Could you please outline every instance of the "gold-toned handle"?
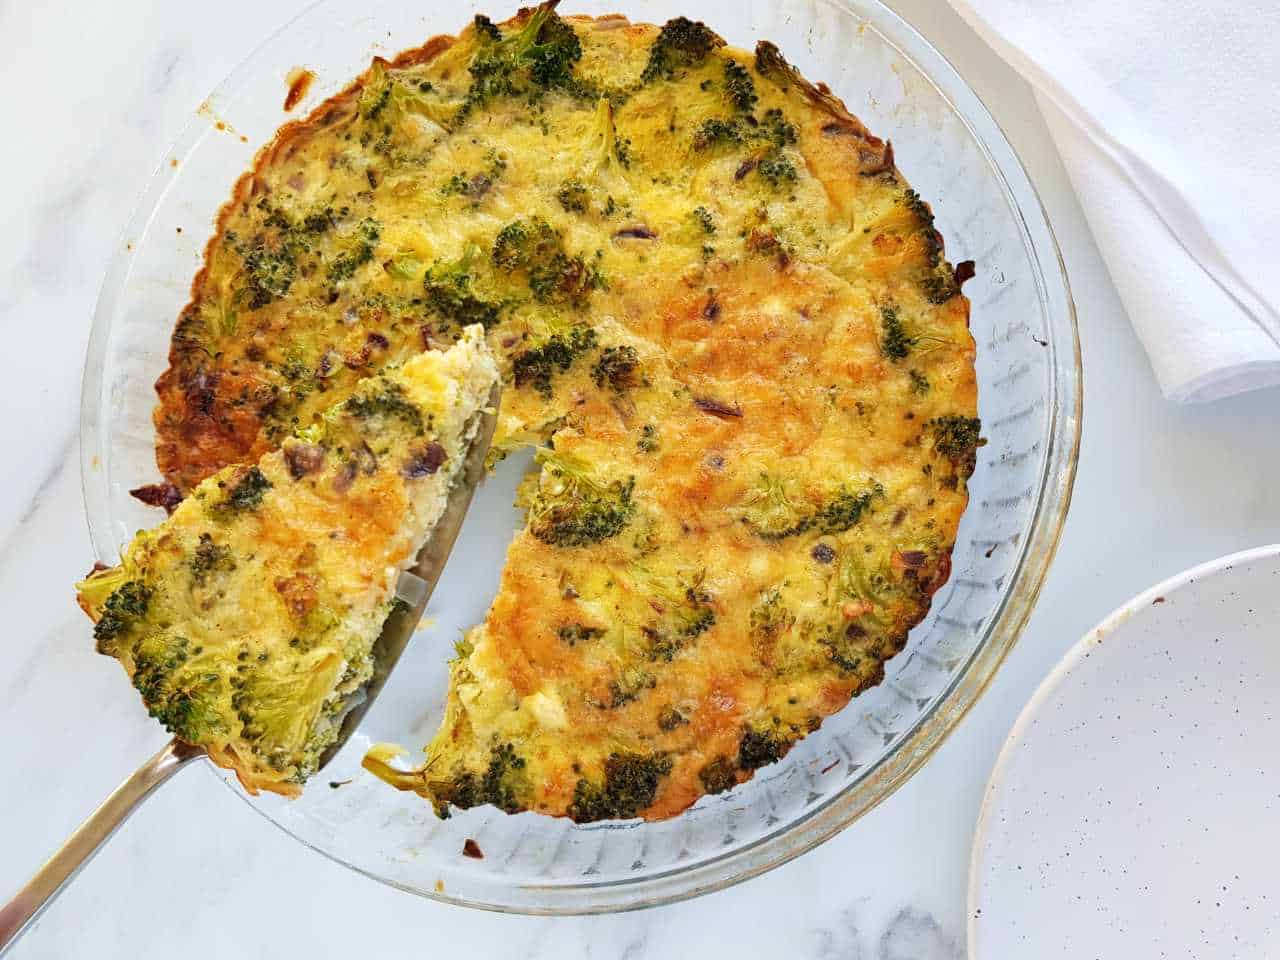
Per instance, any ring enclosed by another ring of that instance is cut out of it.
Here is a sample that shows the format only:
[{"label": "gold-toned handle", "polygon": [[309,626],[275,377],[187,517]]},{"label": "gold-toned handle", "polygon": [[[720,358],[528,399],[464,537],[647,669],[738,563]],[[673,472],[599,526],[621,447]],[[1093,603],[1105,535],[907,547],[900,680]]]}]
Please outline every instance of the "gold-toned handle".
[{"label": "gold-toned handle", "polygon": [[0,909],[0,955],[4,954],[129,816],[153,791],[189,762],[203,755],[203,751],[180,742],[175,739],[145,763],[106,799],[12,899]]}]

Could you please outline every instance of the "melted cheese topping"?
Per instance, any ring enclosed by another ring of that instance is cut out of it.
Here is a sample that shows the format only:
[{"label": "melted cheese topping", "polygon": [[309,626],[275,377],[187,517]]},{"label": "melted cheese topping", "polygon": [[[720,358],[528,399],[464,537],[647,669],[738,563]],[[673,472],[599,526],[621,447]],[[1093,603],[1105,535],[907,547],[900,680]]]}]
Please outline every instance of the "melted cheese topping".
[{"label": "melted cheese topping", "polygon": [[967,308],[927,206],[904,182],[889,147],[763,43],[752,57],[686,20],[659,28],[615,18],[559,18],[545,5],[497,28],[485,21],[372,68],[349,89],[279,135],[235,190],[174,335],[171,368],[158,382],[158,463],[183,491],[212,471],[269,450],[371,371],[454,337],[465,322],[483,322],[506,379],[497,452],[537,444],[541,468],[521,493],[530,523],[511,545],[498,596],[454,665],[446,717],[421,769],[405,773],[372,756],[370,770],[445,807],[487,803],[577,818],[664,817],[748,777],[874,682],[944,581],[977,445],[976,388]]}]

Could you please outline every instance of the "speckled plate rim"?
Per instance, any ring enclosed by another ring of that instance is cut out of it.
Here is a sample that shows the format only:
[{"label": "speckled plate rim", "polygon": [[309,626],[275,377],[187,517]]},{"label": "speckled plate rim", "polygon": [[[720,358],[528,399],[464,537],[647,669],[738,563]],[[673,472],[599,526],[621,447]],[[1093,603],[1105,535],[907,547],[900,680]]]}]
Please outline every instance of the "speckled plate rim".
[{"label": "speckled plate rim", "polygon": [[1271,544],[1219,557],[1183,571],[1141,592],[1116,609],[1078,640],[1042,681],[1015,721],[1000,751],[985,788],[972,842],[967,889],[966,954],[969,960],[982,960],[976,952],[977,922],[983,854],[993,822],[996,795],[1005,782],[1016,751],[1023,742],[1043,708],[1064,683],[1070,680],[1076,667],[1119,629],[1135,618],[1149,612],[1157,599],[1165,599],[1194,584],[1227,572],[1239,566],[1280,557],[1280,544]]}]

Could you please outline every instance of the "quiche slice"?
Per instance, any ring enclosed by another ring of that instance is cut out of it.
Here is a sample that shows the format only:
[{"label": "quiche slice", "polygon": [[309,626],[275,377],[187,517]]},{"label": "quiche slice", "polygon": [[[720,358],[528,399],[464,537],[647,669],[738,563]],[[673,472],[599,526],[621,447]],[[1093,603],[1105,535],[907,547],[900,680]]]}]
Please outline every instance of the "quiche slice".
[{"label": "quiche slice", "polygon": [[766,41],[750,52],[732,48],[705,25],[680,17],[660,27],[613,17],[560,16],[553,1],[496,24],[481,15],[463,30],[375,64],[347,88],[277,134],[225,205],[171,342],[169,368],[157,383],[157,461],[167,481],[184,493],[227,465],[256,459],[372,373],[481,323],[505,381],[494,456],[533,446],[539,467],[520,495],[529,519],[510,547],[497,597],[454,663],[445,719],[419,768],[403,770],[378,753],[367,764],[383,777],[447,809],[486,804],[583,820],[668,816],[750,777],[875,682],[945,581],[980,437],[969,303],[960,290],[973,265],[949,263],[929,205],[909,185],[889,144],[870,133],[825,87],[808,82]]},{"label": "quiche slice", "polygon": [[475,426],[499,374],[478,327],[466,330],[448,351],[429,351],[357,384],[348,399],[330,408],[317,423],[250,466],[229,466],[200,483],[164,523],[135,537],[117,567],[96,571],[77,586],[80,604],[94,621],[98,651],[119,659],[152,715],[181,740],[203,748],[215,763],[234,770],[247,790],[297,795],[372,674],[371,649],[393,604],[396,583],[441,515],[456,470],[464,460]]}]

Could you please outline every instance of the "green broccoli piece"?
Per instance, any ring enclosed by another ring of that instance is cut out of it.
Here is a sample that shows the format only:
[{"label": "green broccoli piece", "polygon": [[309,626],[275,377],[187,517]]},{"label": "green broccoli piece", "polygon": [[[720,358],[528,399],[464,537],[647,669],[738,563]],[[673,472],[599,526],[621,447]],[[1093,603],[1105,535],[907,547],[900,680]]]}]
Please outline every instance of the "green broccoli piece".
[{"label": "green broccoli piece", "polygon": [[529,503],[529,531],[538,539],[551,545],[579,547],[595,544],[616,536],[626,527],[634,513],[633,493],[634,477],[624,481],[601,482],[592,475],[589,465],[576,459],[542,448],[537,456],[542,468],[537,488]]},{"label": "green broccoli piece", "polygon": [[476,323],[482,324],[487,331],[497,324],[501,311],[501,306],[476,296],[472,290],[473,279],[470,268],[478,249],[470,245],[459,260],[448,264],[436,264],[426,274],[423,281],[426,303],[433,312],[461,328]]},{"label": "green broccoli piece", "polygon": [[337,256],[329,266],[328,276],[331,281],[337,282],[351,278],[359,267],[372,260],[375,247],[380,237],[381,227],[379,222],[371,218],[364,218],[348,241],[348,249]]},{"label": "green broccoli piece", "polygon": [[949,415],[929,420],[925,426],[934,438],[933,450],[950,460],[958,476],[968,479],[976,467],[976,450],[987,442],[980,436],[981,420],[958,415]]},{"label": "green broccoli piece", "polygon": [[749,620],[751,635],[759,642],[770,644],[795,623],[795,615],[782,603],[781,588],[774,587],[763,592],[758,602],[751,612]]},{"label": "green broccoli piece", "polygon": [[803,533],[812,526],[812,518],[792,502],[783,481],[766,473],[761,473],[755,486],[747,495],[740,511],[741,518],[760,539],[772,541]]},{"label": "green broccoli piece", "polygon": [[758,99],[752,79],[748,71],[735,60],[729,59],[725,61],[724,80],[725,93],[734,109],[739,113],[750,114],[754,111]]},{"label": "green broccoli piece", "polygon": [[558,630],[558,637],[562,642],[571,647],[599,638],[605,632],[600,628],[587,626],[579,623],[568,623],[560,626]]},{"label": "green broccoli piece", "polygon": [[576,96],[590,96],[590,86],[576,78],[573,71],[582,54],[581,43],[574,29],[554,12],[555,2],[547,2],[536,8],[518,33],[505,37],[491,23],[484,27],[477,23],[476,33],[479,46],[469,66],[472,81],[461,116],[497,97],[526,95],[533,101],[549,89],[559,89]]},{"label": "green broccoli piece", "polygon": [[896,307],[892,305],[885,305],[880,308],[883,332],[881,340],[881,355],[895,363],[906,358],[919,340],[908,335],[901,321]]},{"label": "green broccoli piece", "polygon": [[134,666],[132,681],[152,716],[173,734],[190,743],[206,742],[211,735],[228,734],[225,701],[228,692],[228,682],[221,663],[212,656],[202,657],[203,649],[193,648],[186,638],[157,634],[140,639],[131,652]]},{"label": "green broccoli piece", "polygon": [[770,108],[765,114],[760,123],[758,130],[761,137],[774,146],[779,148],[788,145],[794,145],[798,139],[797,128],[787,120],[779,108]]},{"label": "green broccoli piece", "polygon": [[699,778],[706,793],[711,794],[717,794],[725,792],[733,788],[737,783],[736,773],[737,767],[731,757],[721,756],[705,764],[699,771]]},{"label": "green broccoli piece", "polygon": [[746,140],[746,131],[741,121],[718,118],[708,118],[701,123],[693,135],[692,145],[695,150],[702,151],[725,146],[740,146]]},{"label": "green broccoli piece", "polygon": [[913,369],[909,372],[912,392],[921,395],[927,394],[930,389],[930,383],[926,375],[917,370]]},{"label": "green broccoli piece", "polygon": [[188,563],[193,586],[203,587],[213,574],[228,572],[235,569],[236,564],[228,547],[213,542],[212,535],[206,532],[201,534],[197,545]]},{"label": "green broccoli piece", "polygon": [[489,761],[482,776],[470,771],[459,772],[450,780],[429,782],[437,814],[443,818],[448,816],[450,804],[461,809],[490,804],[508,813],[514,813],[524,808],[531,792],[525,761],[510,743],[499,743],[491,748]]},{"label": "green broccoli piece", "polygon": [[252,247],[244,258],[250,309],[258,309],[287,294],[296,276],[297,270],[296,254],[287,246],[273,248],[260,241]]},{"label": "green broccoli piece", "polygon": [[372,385],[351,396],[341,407],[345,413],[359,420],[378,418],[384,421],[398,419],[418,433],[422,432],[424,424],[421,409],[406,398],[400,384],[380,378]]},{"label": "green broccoli piece", "polygon": [[658,613],[658,617],[640,629],[646,641],[648,659],[655,661],[660,660],[669,661],[691,641],[713,627],[716,621],[711,595],[702,588],[703,573],[699,573],[693,577],[657,575],[646,572],[643,568],[637,568],[638,578],[641,588],[647,588],[650,606]]},{"label": "green broccoli piece", "polygon": [[943,239],[935,227],[933,213],[928,204],[913,189],[906,189],[898,200],[912,213],[917,225],[917,229],[925,244],[925,268],[919,280],[923,292],[930,303],[941,304],[960,293],[960,286],[953,271],[944,259]]},{"label": "green broccoli piece", "polygon": [[566,180],[557,191],[557,198],[560,204],[567,212],[578,213],[586,213],[589,208],[589,195],[587,187],[578,180]]},{"label": "green broccoli piece", "polygon": [[681,16],[668,21],[662,28],[650,49],[647,63],[641,75],[641,83],[648,83],[657,79],[674,79],[677,71],[700,65],[714,49],[724,46],[725,41],[703,24]]},{"label": "green broccoli piece", "polygon": [[689,722],[687,718],[677,709],[671,705],[667,705],[661,709],[658,715],[658,723],[659,729],[665,732],[669,732]]},{"label": "green broccoli piece", "polygon": [[748,771],[755,770],[775,762],[783,757],[791,747],[792,742],[784,738],[776,731],[761,731],[745,727],[739,744],[738,767]]},{"label": "green broccoli piece", "polygon": [[608,386],[614,393],[620,394],[640,383],[637,375],[640,365],[639,357],[635,349],[628,345],[608,347],[603,350],[593,368],[592,373],[593,380],[598,387]]},{"label": "green broccoli piece", "polygon": [[784,481],[762,473],[753,490],[749,492],[739,512],[741,518],[757,536],[766,541],[776,541],[815,530],[824,534],[838,533],[852,528],[869,508],[876,497],[883,495],[883,489],[877,482],[858,493],[853,493],[842,487],[816,510],[807,511],[793,503],[788,494]]},{"label": "green broccoli piece", "polygon": [[532,347],[517,355],[513,361],[513,377],[516,387],[531,386],[545,397],[550,398],[553,391],[552,383],[555,373],[567,372],[578,357],[594,348],[597,337],[593,328],[575,325],[567,334],[555,333],[536,347]]},{"label": "green broccoli piece", "polygon": [[659,436],[657,428],[654,424],[646,424],[642,427],[640,439],[637,442],[637,448],[640,452],[649,453],[656,451],[659,445]]},{"label": "green broccoli piece", "polygon": [[525,271],[531,293],[539,303],[583,307],[593,291],[604,286],[604,278],[595,264],[587,264],[580,255],[570,256],[563,250],[561,234],[540,217],[526,221],[514,221],[503,228],[496,237],[491,254],[492,261],[498,268],[507,272]]},{"label": "green broccoli piece", "polygon": [[534,218],[528,221],[517,220],[504,226],[496,236],[491,253],[492,262],[501,269],[508,271],[523,269],[546,261],[560,250],[560,234],[542,218]]},{"label": "green broccoli piece", "polygon": [[[101,605],[98,620],[94,628],[94,635],[99,652],[112,654],[117,641],[131,630],[133,626],[146,617],[153,592],[140,580],[128,580],[121,583],[112,590]],[[81,585],[80,596],[92,605],[94,595],[111,587],[126,575],[122,567],[95,575]]]},{"label": "green broccoli piece", "polygon": [[[261,504],[264,495],[273,486],[256,465],[249,468],[237,481],[226,498],[219,503],[216,508],[222,514],[236,513],[254,510]],[[225,481],[219,481],[219,487],[225,487]]]},{"label": "green broccoli piece", "polygon": [[653,689],[656,685],[656,678],[649,672],[637,667],[625,667],[618,678],[610,683],[610,699],[606,705],[607,709],[616,709],[628,703],[636,701],[647,690]]},{"label": "green broccoli piece", "polygon": [[698,206],[692,212],[692,217],[701,229],[703,233],[710,236],[716,234],[716,226],[711,214],[702,206]]},{"label": "green broccoli piece", "polygon": [[496,25],[486,16],[477,13],[473,20],[473,29],[479,41],[497,42],[502,39],[502,34]]},{"label": "green broccoli piece", "polygon": [[883,496],[883,487],[876,483],[855,494],[842,487],[837,493],[820,507],[814,516],[812,526],[821,532],[828,535],[844,532],[855,526],[877,497]]},{"label": "green broccoli piece", "polygon": [[604,783],[598,783],[584,777],[577,782],[573,801],[569,809],[570,817],[579,824],[611,819],[632,819],[654,802],[661,779],[672,771],[672,761],[663,754],[642,754],[620,751],[611,754],[604,762]]},{"label": "green broccoli piece", "polygon": [[778,150],[774,149],[768,152],[760,161],[757,167],[759,175],[767,181],[772,187],[777,188],[787,183],[792,183],[796,181],[798,176],[796,169],[792,162]]}]

